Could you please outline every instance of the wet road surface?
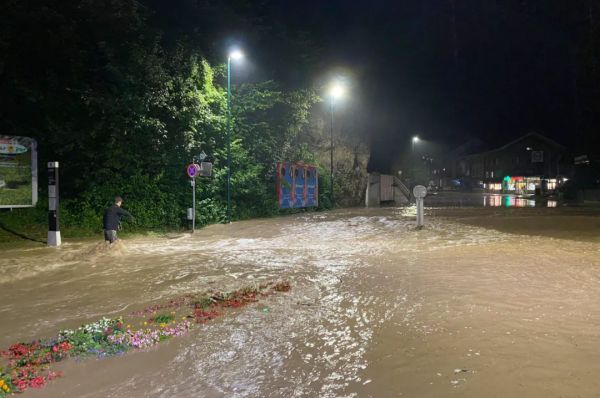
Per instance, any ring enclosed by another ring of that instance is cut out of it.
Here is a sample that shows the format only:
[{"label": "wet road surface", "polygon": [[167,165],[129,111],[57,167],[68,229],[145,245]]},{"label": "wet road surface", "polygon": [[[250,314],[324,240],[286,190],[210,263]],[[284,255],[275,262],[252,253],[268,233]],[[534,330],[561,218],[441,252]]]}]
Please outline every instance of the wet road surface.
[{"label": "wet road surface", "polygon": [[271,297],[195,328],[191,333],[148,350],[102,360],[66,361],[59,366],[66,374],[40,391],[28,390],[23,396],[66,397],[441,397],[520,397],[599,396],[600,386],[600,213],[595,209],[568,209],[546,208],[516,209],[428,208],[425,229],[414,229],[414,208],[396,208],[343,210],[211,226],[193,234],[167,238],[136,238],[110,249],[94,241],[71,242],[57,249],[30,247],[2,248],[0,292],[0,346],[55,334],[58,330],[107,316],[125,315],[146,305],[187,293],[217,289],[225,291],[272,280],[290,280],[292,292]]}]

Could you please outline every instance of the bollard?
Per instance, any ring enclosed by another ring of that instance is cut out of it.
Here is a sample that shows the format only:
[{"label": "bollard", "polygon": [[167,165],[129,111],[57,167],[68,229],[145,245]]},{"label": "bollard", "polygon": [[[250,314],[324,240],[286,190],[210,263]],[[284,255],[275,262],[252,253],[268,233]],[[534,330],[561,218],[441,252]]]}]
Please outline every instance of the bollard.
[{"label": "bollard", "polygon": [[59,170],[59,162],[48,162],[48,200],[49,198],[48,215],[49,225],[48,229],[47,242],[48,246],[61,246],[61,236],[59,226],[59,178],[58,174]]},{"label": "bollard", "polygon": [[418,185],[413,188],[413,195],[416,200],[417,215],[416,217],[417,227],[420,228],[424,225],[424,199],[427,194],[427,188],[421,185]]}]

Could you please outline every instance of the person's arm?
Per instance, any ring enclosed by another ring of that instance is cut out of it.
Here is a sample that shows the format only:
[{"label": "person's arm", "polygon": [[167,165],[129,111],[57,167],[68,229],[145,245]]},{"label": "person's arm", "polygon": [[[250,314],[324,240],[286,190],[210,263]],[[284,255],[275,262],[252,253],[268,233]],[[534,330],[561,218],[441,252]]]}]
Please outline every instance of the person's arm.
[{"label": "person's arm", "polygon": [[133,220],[134,217],[127,211],[121,208],[119,208],[118,211],[118,215],[121,217],[125,216],[129,218],[131,220]]}]

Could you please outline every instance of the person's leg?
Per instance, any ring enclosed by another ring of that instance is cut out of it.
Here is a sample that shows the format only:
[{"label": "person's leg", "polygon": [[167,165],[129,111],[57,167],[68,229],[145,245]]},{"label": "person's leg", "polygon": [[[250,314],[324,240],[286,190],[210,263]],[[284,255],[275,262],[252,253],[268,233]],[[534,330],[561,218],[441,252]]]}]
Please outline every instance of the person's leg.
[{"label": "person's leg", "polygon": [[117,240],[117,232],[114,230],[106,230],[105,233],[105,240],[110,242],[111,243],[112,243]]}]

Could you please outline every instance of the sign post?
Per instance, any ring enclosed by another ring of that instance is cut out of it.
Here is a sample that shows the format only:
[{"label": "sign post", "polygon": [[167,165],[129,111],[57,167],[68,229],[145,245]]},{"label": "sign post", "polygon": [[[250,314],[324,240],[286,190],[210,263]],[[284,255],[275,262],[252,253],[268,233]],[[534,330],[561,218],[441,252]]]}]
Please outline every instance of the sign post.
[{"label": "sign post", "polygon": [[195,186],[195,177],[191,179],[192,193],[192,199],[193,203],[192,210],[192,233],[194,233],[195,229],[196,206],[195,195],[196,190]]},{"label": "sign post", "polygon": [[418,185],[413,188],[413,194],[416,200],[417,214],[416,219],[418,228],[422,228],[424,224],[424,199],[427,194],[427,188],[421,185]]},{"label": "sign post", "polygon": [[[190,163],[187,168],[187,175],[191,178],[192,196],[192,212],[191,216],[192,224],[192,233],[194,233],[195,229],[196,207],[195,194],[196,190],[195,185],[195,179],[198,174],[199,170],[199,166],[195,163]],[[189,214],[188,217],[189,219]]]},{"label": "sign post", "polygon": [[59,162],[48,162],[48,200],[49,198],[48,215],[49,225],[47,239],[48,246],[61,246],[61,236],[59,226]]},{"label": "sign post", "polygon": [[[210,177],[212,174],[212,163],[202,161],[208,156],[203,152],[196,157],[194,157],[193,162],[188,165],[186,171],[188,176],[192,180],[190,181],[192,188],[192,208],[188,208],[187,219],[192,221],[192,232],[193,234],[195,229],[196,207],[196,203],[195,196],[196,190],[195,177]],[[200,164],[196,163],[199,159]]]}]

